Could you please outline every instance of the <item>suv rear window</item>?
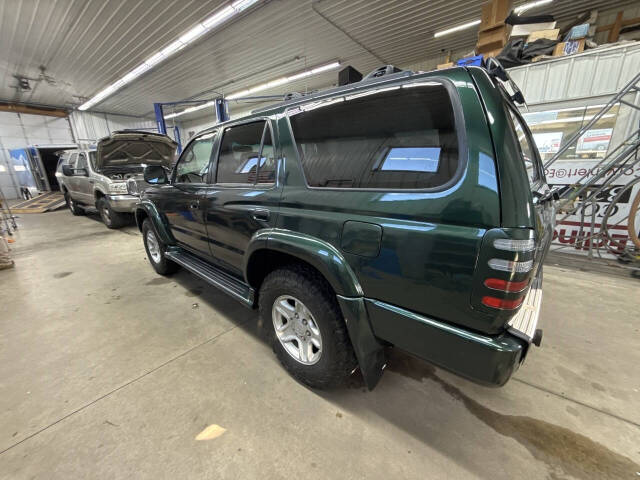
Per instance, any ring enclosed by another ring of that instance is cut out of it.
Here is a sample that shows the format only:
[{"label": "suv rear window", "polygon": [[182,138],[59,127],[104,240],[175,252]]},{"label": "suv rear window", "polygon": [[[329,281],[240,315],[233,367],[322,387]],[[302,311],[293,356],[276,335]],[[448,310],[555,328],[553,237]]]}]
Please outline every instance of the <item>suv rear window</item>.
[{"label": "suv rear window", "polygon": [[531,184],[535,183],[540,177],[541,166],[537,155],[536,154],[536,146],[524,121],[515,113],[511,107],[506,107],[509,113],[517,140],[523,162],[524,162],[528,177]]},{"label": "suv rear window", "polygon": [[438,187],[448,182],[456,173],[459,160],[458,144],[452,103],[446,87],[431,81],[429,85],[408,85],[364,92],[318,104],[301,107],[299,112],[290,114],[291,125],[308,185],[314,187],[395,189],[418,189]]}]

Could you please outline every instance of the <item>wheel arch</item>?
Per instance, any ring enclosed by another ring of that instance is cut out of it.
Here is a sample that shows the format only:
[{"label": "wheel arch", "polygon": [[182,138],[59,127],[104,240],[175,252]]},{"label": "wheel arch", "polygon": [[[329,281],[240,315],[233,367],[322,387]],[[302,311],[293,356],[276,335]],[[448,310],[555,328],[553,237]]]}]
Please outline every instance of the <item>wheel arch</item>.
[{"label": "wheel arch", "polygon": [[278,229],[266,229],[256,233],[252,238],[245,256],[244,274],[246,282],[257,290],[264,279],[269,272],[280,266],[295,262],[305,263],[319,272],[332,288],[336,294],[351,297],[362,297],[363,293],[361,286],[355,274],[340,251],[327,242],[315,237],[290,231]]},{"label": "wheel arch", "polygon": [[147,200],[142,200],[137,206],[134,215],[139,230],[142,231],[142,224],[144,220],[148,218],[151,222],[154,228],[156,233],[162,242],[166,245],[170,245],[175,244],[175,240],[172,235],[164,217],[158,211],[155,205],[151,202]]},{"label": "wheel arch", "polygon": [[318,272],[327,282],[336,295],[361,372],[368,388],[373,389],[380,379],[386,362],[383,344],[376,338],[369,321],[364,301],[364,293],[355,274],[339,250],[323,240],[294,232],[274,229],[261,231],[254,235],[247,251],[244,272],[246,282],[257,291],[265,277],[273,270],[291,263],[301,263]]},{"label": "wheel arch", "polygon": [[102,198],[106,197],[106,193],[100,189],[99,188],[95,188],[97,189],[94,189],[94,198],[96,207],[97,207],[98,201]]}]

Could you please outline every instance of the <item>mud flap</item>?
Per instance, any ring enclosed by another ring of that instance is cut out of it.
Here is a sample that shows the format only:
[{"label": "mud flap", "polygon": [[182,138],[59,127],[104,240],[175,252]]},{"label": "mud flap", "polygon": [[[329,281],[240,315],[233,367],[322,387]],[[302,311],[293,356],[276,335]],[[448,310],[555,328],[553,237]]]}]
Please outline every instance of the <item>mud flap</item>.
[{"label": "mud flap", "polygon": [[354,298],[337,295],[338,301],[345,319],[348,331],[366,386],[371,390],[376,386],[382,375],[386,362],[383,345],[376,339],[371,328],[366,309],[364,300],[358,297]]}]

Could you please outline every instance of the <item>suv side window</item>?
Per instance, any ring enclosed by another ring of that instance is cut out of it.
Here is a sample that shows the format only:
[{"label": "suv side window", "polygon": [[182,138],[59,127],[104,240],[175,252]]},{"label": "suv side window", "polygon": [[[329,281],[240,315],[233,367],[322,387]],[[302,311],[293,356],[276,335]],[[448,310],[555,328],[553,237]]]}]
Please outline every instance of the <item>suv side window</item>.
[{"label": "suv side window", "polygon": [[314,187],[392,189],[422,189],[442,186],[455,176],[459,164],[458,138],[452,101],[445,85],[430,81],[427,85],[412,85],[408,88],[393,87],[374,92],[367,92],[329,101],[326,106],[321,104],[302,106],[300,113],[290,114],[290,122],[308,185]]},{"label": "suv side window", "polygon": [[78,156],[78,154],[76,153],[72,153],[69,158],[68,160],[68,164],[73,168],[75,169]]},{"label": "suv side window", "polygon": [[83,152],[78,155],[77,165],[76,163],[75,169],[87,169],[87,161],[86,156]]},{"label": "suv side window", "polygon": [[175,175],[175,183],[205,183],[209,170],[211,155],[216,134],[216,132],[211,132],[195,138],[187,147],[180,157],[176,166]]},{"label": "suv side window", "polygon": [[519,116],[513,112],[512,108],[506,107],[509,113],[514,131],[524,164],[531,185],[540,179],[540,175],[541,167],[535,144],[532,139],[529,131]]},{"label": "suv side window", "polygon": [[275,180],[275,157],[271,137],[270,129],[265,121],[259,121],[230,127],[224,130],[219,155],[216,182],[226,184],[273,184]]}]

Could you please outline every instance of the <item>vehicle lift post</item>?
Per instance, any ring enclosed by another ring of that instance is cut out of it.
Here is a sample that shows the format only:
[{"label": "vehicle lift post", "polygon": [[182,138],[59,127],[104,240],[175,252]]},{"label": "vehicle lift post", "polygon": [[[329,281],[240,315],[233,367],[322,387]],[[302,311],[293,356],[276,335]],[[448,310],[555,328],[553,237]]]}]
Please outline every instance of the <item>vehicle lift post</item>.
[{"label": "vehicle lift post", "polygon": [[[154,103],[154,109],[156,120],[156,125],[159,133],[166,135],[167,131],[163,108],[166,106],[170,106],[184,104],[201,104],[207,100],[197,100],[195,101],[169,102],[159,103]],[[229,118],[227,101],[222,97],[218,97],[213,100],[215,108],[217,124],[228,120]],[[174,137],[178,145],[177,149],[178,153],[181,153],[182,149],[180,138],[180,131],[178,126],[174,124]]]}]

